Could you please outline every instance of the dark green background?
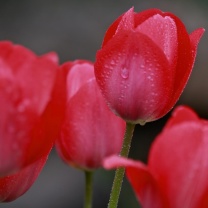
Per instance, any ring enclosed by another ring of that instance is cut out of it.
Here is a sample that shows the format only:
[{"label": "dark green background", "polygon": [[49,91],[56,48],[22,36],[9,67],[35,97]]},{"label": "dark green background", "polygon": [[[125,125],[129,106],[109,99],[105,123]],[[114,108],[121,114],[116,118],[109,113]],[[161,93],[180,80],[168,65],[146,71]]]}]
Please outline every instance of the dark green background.
[{"label": "dark green background", "polygon": [[[60,59],[60,63],[71,60],[78,59],[88,59],[94,62],[96,52],[100,46],[106,30],[111,23],[120,15],[134,5],[136,11],[140,11],[151,8],[158,8],[164,11],[169,11],[180,17],[190,32],[199,27],[208,28],[208,1],[204,0],[173,0],[175,1],[167,0],[113,0],[97,1],[93,0],[89,1],[81,0],[74,1],[66,0],[34,0],[0,0],[0,40],[10,40],[16,43],[21,44],[31,49],[40,55],[52,51],[56,51],[59,55]],[[0,204],[0,208],[82,208],[84,186],[84,175],[81,171],[71,168],[66,165],[59,159],[53,150],[48,162],[40,176],[31,189],[23,196],[13,202],[5,204]],[[208,85],[207,81],[208,73],[208,37],[206,32],[199,46],[197,60],[190,80],[181,98],[177,104],[185,104],[192,107],[202,116],[208,118],[208,95],[207,97]],[[149,148],[153,139],[161,129],[169,115],[164,118],[148,124],[143,127],[137,126],[132,144],[131,157],[146,162]],[[95,186],[94,201],[94,208],[105,208],[107,204],[113,176],[113,171],[109,172],[102,170],[95,172],[94,188]],[[139,207],[129,184],[125,181],[120,200],[119,208],[134,208]]]}]

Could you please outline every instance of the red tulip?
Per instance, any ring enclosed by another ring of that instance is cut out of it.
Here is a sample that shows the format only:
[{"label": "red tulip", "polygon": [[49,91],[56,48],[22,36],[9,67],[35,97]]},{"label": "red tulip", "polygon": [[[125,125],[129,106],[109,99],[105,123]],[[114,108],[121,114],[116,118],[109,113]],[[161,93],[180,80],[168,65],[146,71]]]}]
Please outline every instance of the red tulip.
[{"label": "red tulip", "polygon": [[103,159],[107,156],[119,153],[122,143],[125,127],[125,122],[121,119],[113,114],[106,105],[95,80],[94,73],[94,68],[92,63],[85,61],[66,62],[61,68],[64,70],[68,71],[67,78],[67,109],[61,131],[60,137],[56,142],[56,146],[59,154],[64,161],[77,167],[88,170],[100,167]]},{"label": "red tulip", "polygon": [[182,92],[186,84],[192,70],[196,54],[197,45],[205,29],[201,29],[196,30],[189,35],[180,19],[170,13],[166,13],[156,9],[152,9],[137,13],[131,9],[120,17],[111,25],[107,31],[101,48],[97,53],[95,65],[95,75],[99,86],[108,104],[113,111],[128,122],[144,124],[146,122],[155,120],[165,115],[175,104]]},{"label": "red tulip", "polygon": [[14,45],[11,43],[3,40],[0,44],[0,128],[0,176],[4,176],[15,172],[39,159],[51,149],[59,130],[60,125],[64,112],[64,87],[64,82],[58,69],[57,62],[57,54],[51,53],[38,58],[33,52],[19,45]]},{"label": "red tulip", "polygon": [[22,195],[31,187],[38,176],[44,165],[46,161],[47,157],[48,156],[45,156],[38,160],[34,163],[22,169],[18,172],[13,175],[6,176],[2,178],[0,178],[0,202],[8,202],[12,201],[16,199]]},{"label": "red tulip", "polygon": [[208,174],[208,156],[207,152],[208,148],[208,121],[198,118],[196,114],[193,111],[186,107],[178,107],[173,114],[173,117],[169,120],[161,134],[158,135],[150,150],[148,164],[147,166],[138,161],[129,160],[124,158],[114,157],[106,159],[103,165],[107,168],[122,166],[126,167],[128,180],[129,180],[139,201],[140,201],[143,208],[179,208],[183,207],[190,208],[203,208],[208,207],[208,182],[207,178]]}]

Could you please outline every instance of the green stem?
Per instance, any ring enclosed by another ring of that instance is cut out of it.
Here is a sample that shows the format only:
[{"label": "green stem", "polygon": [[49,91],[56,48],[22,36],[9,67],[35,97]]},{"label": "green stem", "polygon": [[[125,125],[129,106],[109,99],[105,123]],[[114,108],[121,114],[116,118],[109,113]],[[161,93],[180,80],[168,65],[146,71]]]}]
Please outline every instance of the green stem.
[{"label": "green stem", "polygon": [[[125,168],[117,168],[115,175],[113,184],[112,188],[109,202],[108,207],[109,208],[117,208],[119,197],[122,185],[124,175],[125,171]],[[130,123],[126,123],[126,131],[124,137],[124,139],[122,149],[120,155],[120,156],[124,157],[128,157],[129,152],[131,144],[131,142],[135,126],[135,124]]]},{"label": "green stem", "polygon": [[92,201],[93,189],[92,185],[93,187],[93,172],[87,171],[85,171],[85,201],[84,208],[92,208]]}]

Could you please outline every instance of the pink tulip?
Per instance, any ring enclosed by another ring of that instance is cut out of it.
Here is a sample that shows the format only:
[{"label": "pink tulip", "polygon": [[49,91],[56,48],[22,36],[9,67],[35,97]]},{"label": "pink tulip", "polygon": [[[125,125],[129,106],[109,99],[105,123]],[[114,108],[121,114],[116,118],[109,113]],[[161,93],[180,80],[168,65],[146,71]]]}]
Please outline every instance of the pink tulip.
[{"label": "pink tulip", "polygon": [[12,201],[16,199],[22,195],[31,187],[38,176],[44,165],[46,161],[47,157],[48,156],[45,156],[41,158],[34,163],[22,169],[18,172],[13,175],[11,175],[0,178],[0,202],[8,202]]},{"label": "pink tulip", "polygon": [[57,136],[63,116],[65,108],[64,91],[65,87],[63,77],[61,73],[58,69],[58,56],[54,53],[50,53],[40,57],[38,57],[31,51],[20,45],[14,45],[10,42],[6,41],[1,41],[0,44],[0,124],[0,176],[5,176],[14,173],[39,159],[44,155],[49,152]]},{"label": "pink tulip", "polygon": [[105,99],[113,112],[121,117],[128,122],[144,124],[144,123],[158,119],[165,115],[174,105],[179,98],[186,84],[192,70],[196,54],[197,46],[204,31],[202,28],[196,30],[189,35],[180,19],[171,13],[163,12],[157,9],[152,9],[144,11],[140,13],[135,13],[132,8],[121,16],[111,25],[107,31],[101,48],[97,53],[95,65],[95,75],[99,86]]},{"label": "pink tulip", "polygon": [[67,76],[67,109],[61,131],[60,137],[56,142],[56,147],[60,156],[65,162],[80,168],[89,170],[92,169],[99,168],[104,158],[113,154],[118,154],[121,148],[125,129],[125,122],[121,119],[113,114],[106,105],[95,80],[93,64],[87,61],[83,61],[79,60],[79,61],[65,63],[61,68],[65,71],[68,71]]},{"label": "pink tulip", "polygon": [[117,157],[112,157],[105,160],[104,165],[107,168],[113,168],[122,166],[126,168],[128,180],[130,181],[135,193],[143,208],[179,208],[183,207],[188,208],[204,208],[208,207],[208,143],[208,121],[199,118],[193,111],[186,107],[178,107],[174,112],[172,118],[169,120],[161,134],[158,135],[150,150],[148,164],[147,166],[138,161],[129,160],[124,158]]}]

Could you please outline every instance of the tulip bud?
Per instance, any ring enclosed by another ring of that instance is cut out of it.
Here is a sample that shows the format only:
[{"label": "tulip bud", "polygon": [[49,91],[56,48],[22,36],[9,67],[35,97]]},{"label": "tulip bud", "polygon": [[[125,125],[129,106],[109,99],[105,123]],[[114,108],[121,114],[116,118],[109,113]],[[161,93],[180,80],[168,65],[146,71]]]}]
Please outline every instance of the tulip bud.
[{"label": "tulip bud", "polygon": [[93,64],[87,61],[83,61],[79,60],[79,61],[65,63],[62,67],[61,65],[62,70],[68,70],[67,77],[67,108],[64,121],[61,130],[60,136],[56,141],[56,146],[58,153],[65,162],[74,166],[87,170],[95,169],[100,167],[103,159],[110,155],[119,153],[121,148],[125,129],[125,122],[120,118],[114,115],[109,109],[101,94],[96,82],[94,75],[94,69]]},{"label": "tulip bud", "polygon": [[186,84],[192,70],[196,54],[197,45],[205,29],[200,29],[196,30],[189,35],[180,19],[170,13],[163,12],[156,9],[147,10],[140,13],[135,13],[132,8],[117,19],[109,28],[106,33],[101,49],[97,52],[95,66],[95,75],[99,86],[106,101],[113,112],[128,122],[143,124],[160,118],[166,114],[174,105],[179,98]]}]

